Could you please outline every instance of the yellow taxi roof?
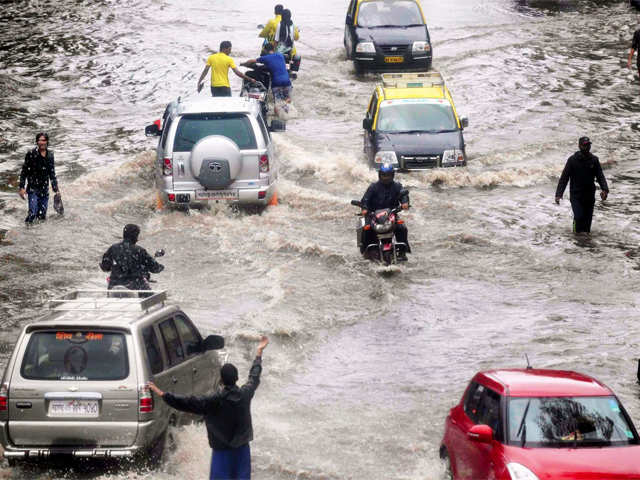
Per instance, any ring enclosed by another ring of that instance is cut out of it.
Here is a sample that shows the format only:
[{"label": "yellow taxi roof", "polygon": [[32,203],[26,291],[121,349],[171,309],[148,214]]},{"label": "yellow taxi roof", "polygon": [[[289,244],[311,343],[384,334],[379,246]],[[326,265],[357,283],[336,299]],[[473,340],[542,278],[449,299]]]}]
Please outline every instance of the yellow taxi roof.
[{"label": "yellow taxi roof", "polygon": [[407,87],[403,88],[387,87],[383,88],[384,98],[387,99],[423,98],[429,98],[440,99],[445,98],[445,92],[443,87]]}]

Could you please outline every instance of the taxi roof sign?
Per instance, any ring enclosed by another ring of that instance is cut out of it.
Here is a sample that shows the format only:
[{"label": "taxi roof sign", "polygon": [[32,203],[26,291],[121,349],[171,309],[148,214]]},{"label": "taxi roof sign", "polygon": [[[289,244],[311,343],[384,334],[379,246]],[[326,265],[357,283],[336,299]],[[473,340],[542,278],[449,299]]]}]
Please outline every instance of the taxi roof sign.
[{"label": "taxi roof sign", "polygon": [[440,87],[444,88],[445,83],[442,75],[438,72],[424,72],[422,73],[385,73],[381,75],[382,83],[385,88],[417,88]]}]

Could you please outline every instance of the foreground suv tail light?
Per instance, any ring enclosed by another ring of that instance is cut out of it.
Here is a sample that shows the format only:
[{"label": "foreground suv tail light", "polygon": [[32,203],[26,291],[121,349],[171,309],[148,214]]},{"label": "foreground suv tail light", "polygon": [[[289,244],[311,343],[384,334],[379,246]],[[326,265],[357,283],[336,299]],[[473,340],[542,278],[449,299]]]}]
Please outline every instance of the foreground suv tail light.
[{"label": "foreground suv tail light", "polygon": [[269,164],[269,159],[268,155],[261,155],[259,161],[259,171],[265,173],[263,172],[268,172],[270,167]]},{"label": "foreground suv tail light", "polygon": [[8,383],[3,383],[0,387],[0,411],[7,411],[8,409]]},{"label": "foreground suv tail light", "polygon": [[172,175],[172,162],[171,158],[164,158],[163,161],[163,175],[167,176]]},{"label": "foreground suv tail light", "polygon": [[152,394],[150,390],[145,384],[139,386],[139,413],[148,413],[152,412],[154,408],[154,404]]}]

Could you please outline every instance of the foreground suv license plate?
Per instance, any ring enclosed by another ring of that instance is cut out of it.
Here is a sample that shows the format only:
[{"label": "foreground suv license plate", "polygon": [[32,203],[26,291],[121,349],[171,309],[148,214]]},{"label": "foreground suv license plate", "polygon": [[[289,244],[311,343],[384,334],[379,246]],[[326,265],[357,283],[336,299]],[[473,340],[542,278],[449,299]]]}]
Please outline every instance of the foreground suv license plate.
[{"label": "foreground suv license plate", "polygon": [[384,58],[384,62],[387,63],[403,63],[404,59],[404,57],[400,56],[388,56]]},{"label": "foreground suv license plate", "polygon": [[98,417],[99,413],[98,402],[94,400],[52,400],[49,404],[49,410],[48,415],[51,417]]},{"label": "foreground suv license plate", "polygon": [[195,194],[197,199],[220,200],[236,200],[240,197],[237,189],[232,190],[226,190],[196,191]]}]

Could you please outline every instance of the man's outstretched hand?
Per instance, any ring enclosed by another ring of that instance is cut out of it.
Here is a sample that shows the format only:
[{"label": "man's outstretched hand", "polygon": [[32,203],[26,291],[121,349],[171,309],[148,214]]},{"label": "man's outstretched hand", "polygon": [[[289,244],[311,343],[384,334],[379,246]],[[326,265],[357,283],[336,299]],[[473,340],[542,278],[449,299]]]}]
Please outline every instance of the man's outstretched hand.
[{"label": "man's outstretched hand", "polygon": [[264,335],[263,335],[259,344],[257,348],[257,356],[262,356],[262,353],[264,349],[268,345],[269,341],[268,337]]}]

